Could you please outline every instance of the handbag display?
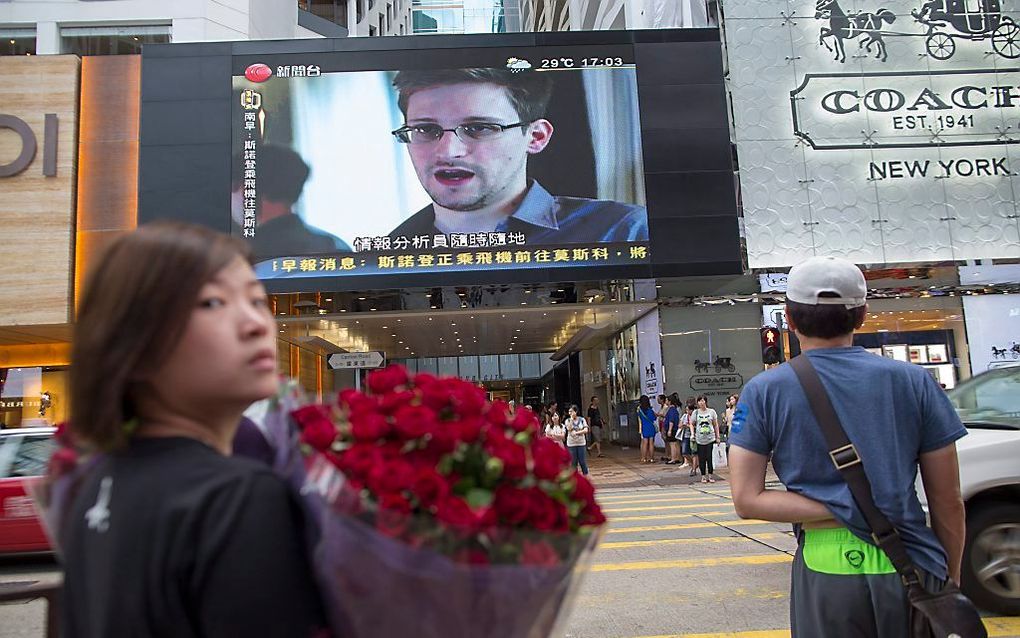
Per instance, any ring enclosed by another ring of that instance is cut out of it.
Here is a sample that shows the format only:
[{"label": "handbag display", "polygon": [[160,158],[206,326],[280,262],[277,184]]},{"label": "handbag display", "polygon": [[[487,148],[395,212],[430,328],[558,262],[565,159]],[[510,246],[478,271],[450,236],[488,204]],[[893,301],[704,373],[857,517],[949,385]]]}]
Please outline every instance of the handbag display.
[{"label": "handbag display", "polygon": [[927,590],[896,528],[875,504],[871,486],[856,448],[847,435],[814,367],[806,355],[802,354],[789,361],[806,394],[812,411],[823,433],[833,463],[847,484],[854,499],[871,529],[873,542],[885,552],[903,582],[911,608],[909,638],[987,638],[988,634],[976,608],[952,581],[948,581],[940,592],[931,592]]}]

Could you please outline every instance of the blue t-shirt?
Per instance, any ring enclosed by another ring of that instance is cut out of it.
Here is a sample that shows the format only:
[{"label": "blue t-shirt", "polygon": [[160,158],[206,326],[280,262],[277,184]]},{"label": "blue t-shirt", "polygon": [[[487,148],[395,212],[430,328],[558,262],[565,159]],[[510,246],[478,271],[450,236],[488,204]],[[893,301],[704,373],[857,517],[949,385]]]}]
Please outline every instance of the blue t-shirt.
[{"label": "blue t-shirt", "polygon": [[[877,356],[859,347],[810,350],[807,354],[816,369],[847,434],[859,452],[871,485],[876,505],[898,529],[912,559],[921,568],[941,579],[946,579],[946,553],[928,525],[914,488],[920,454],[943,448],[967,434],[944,391],[922,367]],[[851,491],[830,460],[822,432],[814,417],[804,392],[790,364],[784,364],[753,378],[742,390],[729,433],[731,444],[765,456],[771,453],[775,471],[788,490],[824,503],[837,519],[863,540],[870,542],[870,529],[852,498]]]},{"label": "blue t-shirt", "polygon": [[674,437],[679,434],[678,429],[679,427],[680,417],[678,409],[674,406],[670,406],[666,412],[664,420],[667,426],[667,431],[671,433]]}]

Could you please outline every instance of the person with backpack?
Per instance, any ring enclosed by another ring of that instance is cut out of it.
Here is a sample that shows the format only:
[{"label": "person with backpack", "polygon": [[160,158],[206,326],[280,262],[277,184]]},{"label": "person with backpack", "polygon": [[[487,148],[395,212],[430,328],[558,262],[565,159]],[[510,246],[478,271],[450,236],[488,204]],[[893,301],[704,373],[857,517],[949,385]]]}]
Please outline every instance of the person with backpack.
[{"label": "person with backpack", "polygon": [[720,433],[717,412],[707,406],[707,397],[703,395],[697,397],[697,409],[692,412],[690,419],[692,426],[694,440],[697,446],[697,453],[702,483],[716,483],[714,472],[713,456],[714,446],[720,442]]},{"label": "person with backpack", "polygon": [[[965,522],[955,441],[967,433],[948,398],[923,367],[873,355],[854,344],[854,332],[865,322],[867,286],[862,272],[852,262],[830,257],[814,257],[794,267],[789,273],[786,312],[790,329],[798,336],[803,354],[750,380],[742,392],[730,426],[730,479],[734,506],[739,517],[793,523],[799,545],[792,565],[791,622],[793,638],[900,638],[914,634],[916,626],[950,610],[956,621],[967,619],[966,628],[937,635],[985,636],[974,608],[951,584],[959,582],[965,533]],[[930,529],[914,488],[919,471],[927,497],[933,525]],[[770,454],[776,472],[786,490],[765,488],[765,473]],[[923,601],[936,597],[948,605],[929,605]]]}]

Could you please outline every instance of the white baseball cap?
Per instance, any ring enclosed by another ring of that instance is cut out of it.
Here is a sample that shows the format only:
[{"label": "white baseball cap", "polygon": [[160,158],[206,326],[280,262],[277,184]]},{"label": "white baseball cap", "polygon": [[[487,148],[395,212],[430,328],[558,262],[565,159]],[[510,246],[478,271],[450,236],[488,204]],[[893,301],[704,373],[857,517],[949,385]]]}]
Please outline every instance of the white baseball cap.
[{"label": "white baseball cap", "polygon": [[[840,258],[819,256],[810,258],[792,268],[788,276],[786,300],[809,305],[843,305],[849,309],[866,305],[867,285],[862,271],[852,262]],[[836,296],[820,296],[821,293],[828,293]]]}]

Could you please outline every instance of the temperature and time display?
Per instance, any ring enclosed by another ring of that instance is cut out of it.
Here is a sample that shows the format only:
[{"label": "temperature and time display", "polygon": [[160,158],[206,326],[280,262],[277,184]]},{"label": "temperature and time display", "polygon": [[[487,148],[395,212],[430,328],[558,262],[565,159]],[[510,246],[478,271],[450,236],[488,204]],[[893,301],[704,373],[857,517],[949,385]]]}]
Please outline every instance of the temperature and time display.
[{"label": "temperature and time display", "polygon": [[543,58],[540,63],[539,69],[563,69],[582,68],[605,67],[617,67],[630,66],[622,57],[605,57],[596,56],[579,58],[569,57]]}]

